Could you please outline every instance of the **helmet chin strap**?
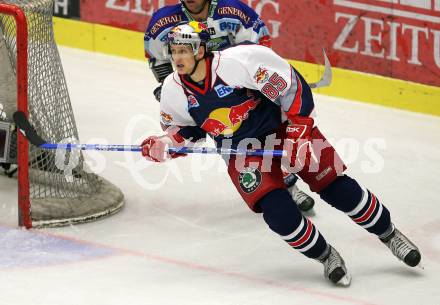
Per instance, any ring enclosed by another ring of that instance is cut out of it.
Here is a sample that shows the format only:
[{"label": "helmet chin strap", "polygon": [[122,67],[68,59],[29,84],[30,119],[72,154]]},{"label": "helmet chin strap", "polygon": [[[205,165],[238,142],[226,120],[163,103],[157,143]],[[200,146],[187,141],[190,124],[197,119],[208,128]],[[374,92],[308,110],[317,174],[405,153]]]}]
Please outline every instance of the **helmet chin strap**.
[{"label": "helmet chin strap", "polygon": [[197,60],[196,57],[197,56],[194,56],[195,62],[195,64],[192,70],[188,75],[191,76],[194,74],[197,68],[199,63],[202,59]]},{"label": "helmet chin strap", "polygon": [[199,62],[207,56],[206,53],[206,47],[205,45],[205,49],[204,56],[200,59],[196,59],[197,55],[194,56],[195,64],[192,70],[188,75],[191,76],[194,74],[199,64]]}]

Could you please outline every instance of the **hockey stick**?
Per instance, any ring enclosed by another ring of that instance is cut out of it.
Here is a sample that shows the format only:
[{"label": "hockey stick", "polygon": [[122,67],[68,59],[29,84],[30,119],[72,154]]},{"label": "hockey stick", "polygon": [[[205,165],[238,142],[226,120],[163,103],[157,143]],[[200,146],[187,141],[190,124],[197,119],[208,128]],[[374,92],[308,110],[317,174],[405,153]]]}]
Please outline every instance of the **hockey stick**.
[{"label": "hockey stick", "polygon": [[[142,151],[141,145],[99,144],[81,144],[69,143],[65,144],[61,143],[49,143],[38,134],[28,120],[23,112],[18,111],[13,114],[13,119],[19,130],[28,140],[32,144],[40,148],[47,149],[58,149],[73,150],[71,149],[86,150],[113,151],[126,151],[138,152]],[[186,147],[176,148],[170,147],[168,149],[168,153],[187,154],[209,154],[232,155],[264,156],[268,155],[276,157],[281,157],[287,154],[285,151],[281,150],[248,149],[231,149],[221,148],[199,147]]]},{"label": "hockey stick", "polygon": [[330,85],[332,81],[332,72],[331,65],[325,51],[325,49],[323,49],[323,53],[325,62],[324,72],[321,78],[318,82],[309,84],[310,88],[313,89],[325,87]]},{"label": "hockey stick", "polygon": [[[18,111],[13,114],[14,121],[21,133],[28,139],[30,143],[38,147],[46,149],[61,149],[70,150],[74,149],[85,150],[114,151],[126,151],[139,152],[143,150],[140,145],[103,144],[81,144],[69,143],[65,144],[61,143],[49,143],[42,138],[35,130],[28,120],[23,112]],[[230,149],[220,148],[198,147],[186,147],[176,148],[170,147],[168,149],[168,153],[187,154],[208,154],[262,156],[268,155],[276,157],[281,157],[286,155],[286,152],[282,150],[246,149]],[[323,52],[325,63],[324,72],[321,78],[318,82],[309,84],[310,88],[313,89],[325,87],[330,85],[332,80],[332,72],[330,63],[325,51],[323,48]]]}]

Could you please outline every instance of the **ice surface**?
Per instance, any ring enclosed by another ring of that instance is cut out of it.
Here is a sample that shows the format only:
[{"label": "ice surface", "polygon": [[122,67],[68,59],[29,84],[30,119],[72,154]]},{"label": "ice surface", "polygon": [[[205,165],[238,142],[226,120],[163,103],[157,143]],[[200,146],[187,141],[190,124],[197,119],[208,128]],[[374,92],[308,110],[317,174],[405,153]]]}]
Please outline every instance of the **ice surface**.
[{"label": "ice surface", "polygon": [[[386,247],[347,218],[314,195],[316,215],[312,219],[327,239],[342,254],[354,279],[349,289],[334,287],[324,280],[322,266],[298,254],[269,230],[260,216],[250,212],[230,182],[220,158],[216,156],[194,156],[178,159],[165,165],[149,163],[135,153],[87,152],[86,156],[90,167],[120,187],[126,196],[126,208],[118,214],[98,222],[63,228],[25,231],[17,228],[16,181],[0,175],[0,305],[67,305],[90,304],[206,305],[366,304],[433,305],[440,304],[440,207],[438,197],[440,170],[440,118],[433,117],[316,95],[319,124],[324,134],[334,142],[349,165],[348,173],[374,192],[391,211],[396,226],[416,243],[422,251],[425,270],[410,269],[393,257]],[[61,54],[82,143],[138,143],[153,131],[159,132],[158,117],[159,105],[151,94],[156,84],[145,63],[65,48],[61,48]]]}]

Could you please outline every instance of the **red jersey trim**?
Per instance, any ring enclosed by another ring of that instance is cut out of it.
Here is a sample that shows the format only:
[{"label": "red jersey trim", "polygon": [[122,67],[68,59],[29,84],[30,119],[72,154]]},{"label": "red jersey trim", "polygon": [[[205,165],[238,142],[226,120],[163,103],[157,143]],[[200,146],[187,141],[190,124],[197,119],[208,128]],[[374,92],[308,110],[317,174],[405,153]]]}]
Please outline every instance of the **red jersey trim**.
[{"label": "red jersey trim", "polygon": [[205,95],[210,87],[211,77],[211,72],[212,74],[211,67],[211,57],[207,57],[205,60],[206,72],[206,76],[204,80],[204,88],[202,89],[197,86],[186,80],[186,78],[179,75],[181,79],[181,80],[186,86],[199,93],[203,95]]}]

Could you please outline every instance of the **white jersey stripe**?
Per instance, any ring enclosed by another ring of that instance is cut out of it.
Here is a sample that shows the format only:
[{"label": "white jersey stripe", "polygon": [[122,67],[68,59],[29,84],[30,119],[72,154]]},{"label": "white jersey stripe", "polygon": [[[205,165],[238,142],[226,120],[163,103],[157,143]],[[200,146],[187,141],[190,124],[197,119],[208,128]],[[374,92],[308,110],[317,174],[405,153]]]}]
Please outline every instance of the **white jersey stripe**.
[{"label": "white jersey stripe", "polygon": [[300,224],[296,230],[292,233],[286,236],[281,236],[283,240],[287,241],[292,239],[296,237],[303,228],[305,224],[304,220],[306,219],[303,216]]},{"label": "white jersey stripe", "polygon": [[351,211],[347,213],[346,214],[351,217],[352,217],[361,211],[364,207],[368,200],[368,197],[369,191],[362,186],[361,187],[363,192],[361,200],[357,206]]},{"label": "white jersey stripe", "polygon": [[376,215],[372,221],[367,224],[362,225],[360,226],[366,229],[371,227],[375,225],[381,216],[382,215],[383,207],[378,200],[379,205],[379,209]]},{"label": "white jersey stripe", "polygon": [[315,245],[319,236],[319,231],[318,233],[316,228],[315,226],[315,231],[313,239],[310,244],[303,248],[299,249],[296,249],[300,252],[304,252],[308,250]]}]

